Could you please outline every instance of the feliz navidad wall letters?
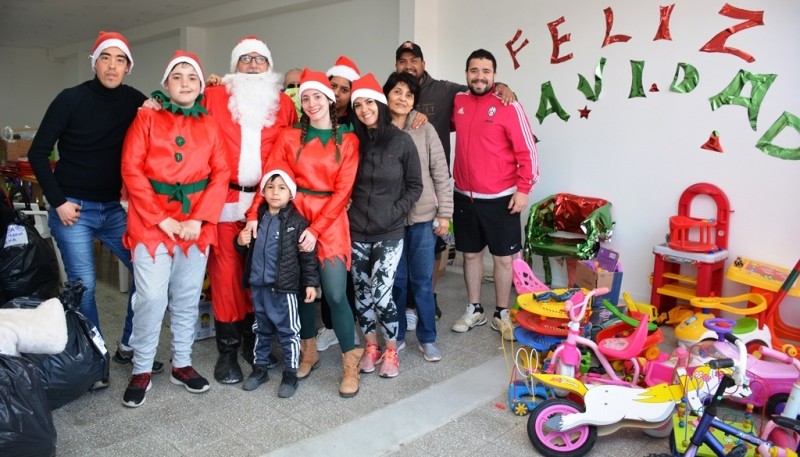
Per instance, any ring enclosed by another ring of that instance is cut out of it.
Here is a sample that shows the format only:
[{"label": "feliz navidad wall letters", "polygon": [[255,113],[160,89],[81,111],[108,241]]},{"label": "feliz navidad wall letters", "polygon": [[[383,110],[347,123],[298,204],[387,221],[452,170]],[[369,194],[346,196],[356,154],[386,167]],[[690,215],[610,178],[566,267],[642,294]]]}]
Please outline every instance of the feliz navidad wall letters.
[{"label": "feliz navidad wall letters", "polygon": [[[709,99],[712,112],[723,105],[739,105],[746,108],[750,126],[756,132],[760,107],[777,75],[773,74],[757,74],[741,69],[724,89]],[[729,46],[727,42],[732,36],[752,27],[764,26],[764,12],[741,9],[726,3],[720,9],[719,14],[738,21],[717,33],[698,49],[702,52],[730,54],[751,64],[756,58],[746,51]],[[763,134],[755,146],[769,155],[783,159],[800,160],[800,146],[793,148],[784,147],[774,144],[773,140],[787,127],[792,127],[800,134],[800,118],[785,110]],[[573,53],[564,51],[571,38],[571,33],[563,31],[567,26],[567,20],[562,16],[547,24],[552,42],[550,64],[555,65],[573,59]],[[541,93],[536,117],[541,124],[548,115],[554,114],[566,122],[570,117],[558,101],[550,80],[541,84]],[[670,88],[671,92],[689,94],[697,87],[700,74],[696,67],[687,63],[678,63]],[[588,101],[597,102],[602,91],[604,66],[608,60],[603,56],[595,69],[593,86],[584,75],[578,74],[578,89]],[[610,6],[603,10],[605,21],[605,35],[600,47],[627,42],[633,37],[629,35],[612,33],[614,25],[614,12]],[[628,98],[646,97],[643,82],[645,62],[631,60],[631,86]],[[675,4],[659,7],[659,24],[653,40],[671,40],[670,21]],[[512,38],[505,43],[516,71],[520,66],[517,57],[530,42],[526,37],[520,42],[524,31],[518,29]],[[721,144],[714,131],[702,148],[722,152]],[[587,118],[591,109],[586,106],[578,110],[581,118]],[[658,87],[654,83],[648,91],[658,93]],[[749,87],[749,97],[742,94]],[[744,33],[742,40],[747,39]]]}]

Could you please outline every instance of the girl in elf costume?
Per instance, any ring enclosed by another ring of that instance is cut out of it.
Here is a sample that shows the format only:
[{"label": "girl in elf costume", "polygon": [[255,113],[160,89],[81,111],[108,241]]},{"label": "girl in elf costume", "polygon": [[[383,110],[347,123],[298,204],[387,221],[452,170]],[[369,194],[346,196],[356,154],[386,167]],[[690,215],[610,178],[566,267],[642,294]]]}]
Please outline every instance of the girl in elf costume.
[{"label": "girl in elf costume", "polygon": [[173,348],[171,382],[183,386],[193,394],[209,390],[209,382],[192,368],[191,357],[194,329],[209,247],[216,244],[217,234],[215,227],[224,203],[229,177],[222,141],[217,125],[199,103],[204,87],[204,76],[198,60],[194,54],[179,50],[173,55],[164,72],[162,84],[168,93],[157,91],[152,96],[162,103],[162,110],[140,110],[126,135],[122,158],[122,176],[129,195],[128,227],[122,242],[132,251],[134,276],[137,286],[137,297],[130,345],[134,348],[133,371],[122,401],[125,406],[137,407],[144,403],[146,392],[151,388],[150,371],[155,354],[165,311],[169,306]]},{"label": "girl in elf costume", "polygon": [[[276,141],[271,152],[270,160],[288,163],[294,173],[297,186],[297,195],[294,203],[298,211],[308,220],[310,225],[299,238],[301,251],[310,251],[316,246],[320,269],[320,279],[322,290],[331,308],[333,325],[343,354],[343,375],[338,392],[343,397],[354,397],[359,389],[358,363],[364,350],[355,347],[354,332],[354,318],[346,297],[347,273],[350,267],[351,255],[349,224],[346,212],[358,166],[358,138],[337,122],[334,106],[335,96],[325,73],[303,69],[299,91],[303,113],[300,124],[283,131]],[[299,303],[301,326],[301,354],[297,377],[303,379],[320,364],[315,342],[315,329],[316,311],[314,303]],[[257,225],[257,207],[261,199],[257,196],[247,216],[247,227],[252,231]]]}]

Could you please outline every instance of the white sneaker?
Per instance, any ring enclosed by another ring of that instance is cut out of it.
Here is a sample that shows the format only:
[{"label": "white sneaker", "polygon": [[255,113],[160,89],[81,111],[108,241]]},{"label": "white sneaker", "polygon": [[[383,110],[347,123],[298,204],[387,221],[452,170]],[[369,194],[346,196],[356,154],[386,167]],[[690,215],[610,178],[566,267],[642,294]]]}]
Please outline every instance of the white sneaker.
[{"label": "white sneaker", "polygon": [[407,309],[405,315],[406,313],[407,327],[407,331],[414,331],[416,330],[417,322],[417,315],[415,311],[410,309]]},{"label": "white sneaker", "polygon": [[464,333],[476,326],[484,325],[487,321],[487,320],[483,312],[476,310],[474,304],[467,304],[466,311],[462,317],[455,321],[451,328],[452,331],[460,333]]},{"label": "white sneaker", "polygon": [[396,351],[398,351],[398,352],[406,348],[406,344],[405,340],[397,340],[396,343]]},{"label": "white sneaker", "polygon": [[506,341],[514,341],[514,326],[511,320],[510,313],[509,309],[502,309],[500,312],[500,317],[494,316],[491,323],[491,328],[501,333],[501,334]]},{"label": "white sneaker", "polygon": [[321,352],[329,348],[330,346],[340,344],[334,330],[323,327],[317,332],[316,341],[317,351]]}]

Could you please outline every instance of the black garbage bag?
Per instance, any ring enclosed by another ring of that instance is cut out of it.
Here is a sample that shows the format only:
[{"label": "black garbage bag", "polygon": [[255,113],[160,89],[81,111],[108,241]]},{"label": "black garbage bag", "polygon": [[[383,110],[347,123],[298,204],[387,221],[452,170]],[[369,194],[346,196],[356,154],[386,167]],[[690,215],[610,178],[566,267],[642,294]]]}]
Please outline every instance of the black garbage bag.
[{"label": "black garbage bag", "polygon": [[3,291],[5,301],[21,296],[39,297],[43,299],[48,299],[56,296],[59,284],[59,272],[54,247],[39,234],[29,216],[17,211],[13,221],[0,232],[0,243],[4,246],[0,250],[0,287]]},{"label": "black garbage bag", "polygon": [[24,358],[0,354],[0,455],[27,457],[55,456],[57,435],[48,401],[34,363]]},{"label": "black garbage bag", "polygon": [[[56,355],[22,354],[35,363],[45,390],[50,408],[56,409],[76,399],[91,388],[95,382],[108,378],[110,357],[100,332],[79,310],[80,301],[86,289],[79,280],[67,283],[59,297],[65,309],[68,335],[67,345],[64,351]],[[44,300],[28,297],[19,297],[6,303],[3,307],[12,308],[35,308]]]}]

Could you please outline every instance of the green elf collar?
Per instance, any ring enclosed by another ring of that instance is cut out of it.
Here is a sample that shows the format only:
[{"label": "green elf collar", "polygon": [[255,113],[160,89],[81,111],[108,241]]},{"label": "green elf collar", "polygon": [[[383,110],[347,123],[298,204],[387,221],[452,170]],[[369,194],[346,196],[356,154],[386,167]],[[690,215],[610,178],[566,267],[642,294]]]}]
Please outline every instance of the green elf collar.
[{"label": "green elf collar", "polygon": [[[318,138],[324,147],[332,137],[332,129],[318,129],[310,125],[309,125],[307,130],[306,143],[309,142],[315,138]],[[352,126],[348,125],[339,125],[337,129],[337,143],[341,143],[342,136],[343,134],[352,130]],[[298,129],[302,128],[301,122],[294,125]]]},{"label": "green elf collar", "polygon": [[203,94],[199,94],[194,104],[191,108],[184,108],[172,103],[168,95],[160,90],[155,90],[151,95],[154,99],[161,103],[162,108],[170,111],[176,114],[181,114],[186,117],[192,116],[198,119],[201,114],[208,115],[207,111],[200,103],[203,97]]}]

